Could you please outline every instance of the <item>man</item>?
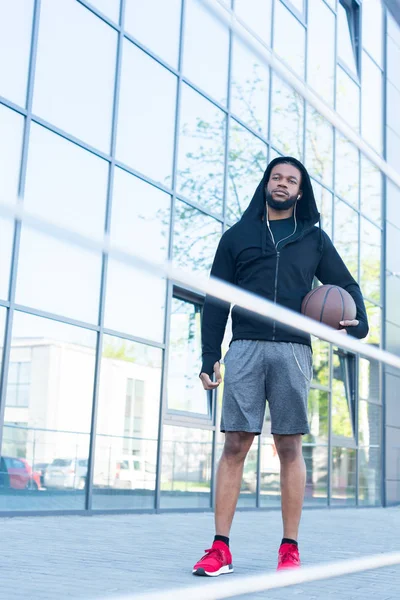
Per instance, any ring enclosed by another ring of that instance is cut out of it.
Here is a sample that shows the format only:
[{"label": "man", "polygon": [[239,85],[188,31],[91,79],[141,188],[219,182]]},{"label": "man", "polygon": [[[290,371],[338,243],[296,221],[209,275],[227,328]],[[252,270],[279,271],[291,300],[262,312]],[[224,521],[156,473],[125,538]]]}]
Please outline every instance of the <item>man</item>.
[{"label": "man", "polygon": [[[261,434],[267,398],[271,416],[271,429],[281,465],[281,493],[283,536],[278,555],[278,570],[299,567],[300,563],[297,540],[305,487],[306,470],[302,452],[302,435],[309,433],[307,414],[307,401],[312,375],[312,353],[310,336],[303,332],[282,327],[279,323],[266,320],[235,305],[232,310],[233,339],[225,359],[225,381],[221,423],[221,431],[225,433],[225,443],[217,474],[215,522],[216,534],[213,545],[193,568],[193,574],[213,576],[233,572],[232,557],[229,547],[229,534],[240,490],[245,458],[256,435]],[[315,276],[323,283],[341,286],[351,294],[357,306],[356,321],[341,321],[342,331],[360,339],[368,334],[368,321],[360,288],[347,269],[328,236],[320,227],[320,220],[309,175],[304,166],[292,157],[274,159],[269,165],[247,209],[238,223],[225,232],[220,241],[211,271],[213,275],[300,313],[302,300],[310,290]],[[205,390],[212,390],[221,384],[220,361],[222,344],[230,305],[207,296],[204,307],[202,325],[203,362],[200,376]]]}]

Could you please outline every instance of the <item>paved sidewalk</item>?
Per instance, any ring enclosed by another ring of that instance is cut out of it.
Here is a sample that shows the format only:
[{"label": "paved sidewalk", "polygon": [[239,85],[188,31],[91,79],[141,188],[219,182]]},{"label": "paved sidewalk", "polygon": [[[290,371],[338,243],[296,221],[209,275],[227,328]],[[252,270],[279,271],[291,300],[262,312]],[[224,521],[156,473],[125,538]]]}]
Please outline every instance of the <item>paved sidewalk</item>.
[{"label": "paved sidewalk", "polygon": [[[0,600],[39,600],[72,598],[91,599],[101,596],[113,596],[129,593],[180,586],[207,585],[216,580],[209,578],[198,578],[191,575],[191,566],[211,543],[213,528],[213,517],[211,513],[189,514],[172,514],[155,515],[125,515],[10,518],[1,520],[1,573]],[[306,510],[303,515],[300,547],[303,564],[307,565],[389,551],[400,550],[400,508],[385,509],[358,509]],[[400,600],[400,566],[325,581],[239,597],[240,599],[265,598],[272,600],[295,598],[302,600]],[[277,549],[281,534],[280,513],[276,511],[260,512],[237,512],[231,537],[235,574],[218,578],[222,581],[250,574],[258,574],[275,569]]]}]

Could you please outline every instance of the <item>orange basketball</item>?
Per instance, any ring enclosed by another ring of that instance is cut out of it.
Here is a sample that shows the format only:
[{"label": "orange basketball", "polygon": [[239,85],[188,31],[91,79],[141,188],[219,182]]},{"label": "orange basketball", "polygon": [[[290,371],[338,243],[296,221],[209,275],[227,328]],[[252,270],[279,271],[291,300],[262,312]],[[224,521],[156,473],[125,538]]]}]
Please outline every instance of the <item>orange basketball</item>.
[{"label": "orange basketball", "polygon": [[355,319],[357,310],[355,303],[351,295],[341,287],[333,285],[322,285],[309,292],[303,299],[301,309],[302,314],[337,329],[341,329],[340,321]]}]

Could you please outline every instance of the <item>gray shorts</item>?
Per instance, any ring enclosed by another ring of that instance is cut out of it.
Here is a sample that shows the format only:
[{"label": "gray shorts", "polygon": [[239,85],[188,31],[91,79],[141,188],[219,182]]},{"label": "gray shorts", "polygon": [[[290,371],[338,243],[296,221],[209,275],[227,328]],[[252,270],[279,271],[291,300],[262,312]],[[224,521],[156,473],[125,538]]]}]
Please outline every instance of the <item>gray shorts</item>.
[{"label": "gray shorts", "polygon": [[221,423],[221,431],[242,431],[260,434],[262,430],[267,399],[270,407],[272,433],[284,435],[309,433],[307,413],[307,404],[312,376],[312,352],[310,347],[304,344],[281,342],[246,340],[235,340],[231,345],[224,359],[225,368],[224,389]]}]

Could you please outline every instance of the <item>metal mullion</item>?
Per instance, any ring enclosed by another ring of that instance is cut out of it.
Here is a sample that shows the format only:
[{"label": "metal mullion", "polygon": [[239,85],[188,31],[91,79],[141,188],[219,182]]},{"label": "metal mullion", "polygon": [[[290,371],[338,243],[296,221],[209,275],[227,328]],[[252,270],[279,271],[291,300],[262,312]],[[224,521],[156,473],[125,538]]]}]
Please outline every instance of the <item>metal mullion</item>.
[{"label": "metal mullion", "polygon": [[64,323],[70,325],[87,329],[98,332],[99,328],[97,324],[89,323],[82,321],[63,315],[58,314],[24,305],[19,304],[14,302],[13,305],[14,310],[35,316],[55,321]]},{"label": "metal mullion", "polygon": [[[12,337],[12,328],[15,304],[16,282],[20,241],[21,235],[21,220],[15,220],[12,257],[11,261],[9,295],[9,308],[7,312],[3,350],[2,372],[0,374],[0,453],[2,448],[7,385]],[[25,188],[30,128],[32,116],[32,106],[36,61],[41,0],[35,0],[32,22],[32,32],[27,86],[26,105],[26,113],[24,127],[18,194],[22,200]]]},{"label": "metal mullion", "polygon": [[[168,279],[166,289],[166,305],[164,327],[164,339],[165,347],[163,355],[161,379],[160,402],[158,417],[158,425],[157,448],[155,494],[155,510],[160,511],[161,489],[162,455],[164,423],[168,408],[167,403],[167,391],[169,352],[169,347],[170,325],[173,294],[173,283]],[[172,174],[172,187],[168,255],[168,259],[173,260],[173,234],[175,219],[175,213],[177,178],[178,156],[179,148],[178,144],[179,136],[182,82],[182,68],[183,56],[185,16],[186,0],[182,0],[181,4],[180,23],[180,32],[178,66],[176,88],[175,132],[174,139]]]},{"label": "metal mullion", "polygon": [[332,492],[332,472],[333,458],[332,435],[332,404],[333,392],[332,388],[333,374],[333,349],[330,343],[329,362],[329,371],[330,391],[328,395],[328,463],[327,498],[327,502],[328,508],[332,504],[331,500]]},{"label": "metal mullion", "polygon": [[164,343],[155,341],[150,339],[140,337],[116,330],[111,329],[103,326],[102,328],[103,334],[120,338],[131,341],[136,343],[143,344],[157,348],[164,349],[165,345]]},{"label": "metal mullion", "polygon": [[26,117],[28,113],[27,109],[24,108],[18,105],[4,97],[0,95],[0,104],[5,106]]},{"label": "metal mullion", "polygon": [[[88,465],[86,481],[85,507],[88,511],[92,509],[93,477],[95,460],[95,453],[97,429],[97,420],[100,384],[103,339],[104,335],[104,322],[108,261],[108,254],[103,252],[102,259],[102,267],[98,318],[99,330],[97,338],[97,343],[95,364],[91,420]],[[120,27],[118,35],[115,76],[112,122],[111,145],[110,143],[111,157],[111,161],[109,165],[109,172],[105,220],[105,234],[109,234],[110,230],[112,199],[115,165],[116,140],[118,117],[118,108],[121,74],[122,55],[125,0],[121,0],[120,9]]]},{"label": "metal mullion", "polygon": [[[118,32],[120,32],[120,28],[119,24],[114,21],[104,13],[94,6],[87,0],[77,0],[79,4],[80,4],[87,9],[96,16],[98,17],[108,25]],[[121,10],[120,12],[120,18],[121,16]]]},{"label": "metal mullion", "polygon": [[156,62],[176,76],[179,77],[181,73],[180,74],[181,69],[179,68],[178,70],[168,63],[160,56],[153,52],[149,47],[145,45],[136,38],[133,35],[126,31],[124,31],[124,36],[127,40],[138,48],[146,54],[151,58],[155,60]]},{"label": "metal mullion", "polygon": [[195,201],[188,199],[180,194],[176,193],[174,195],[174,199],[184,203],[189,206],[197,210],[207,216],[212,218],[216,221],[220,222],[222,225],[224,222],[224,215],[217,215],[211,211],[206,207],[199,204]]}]

